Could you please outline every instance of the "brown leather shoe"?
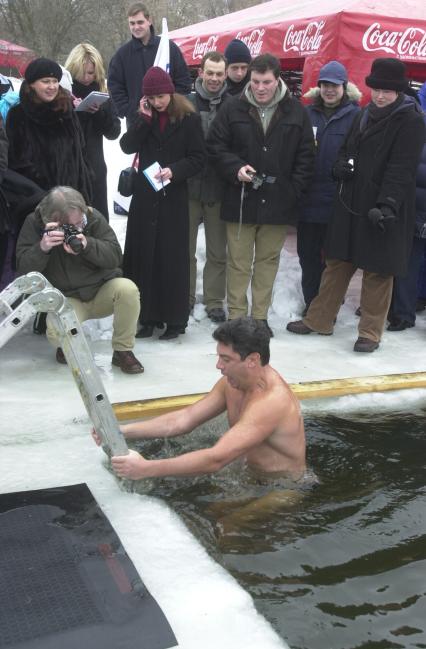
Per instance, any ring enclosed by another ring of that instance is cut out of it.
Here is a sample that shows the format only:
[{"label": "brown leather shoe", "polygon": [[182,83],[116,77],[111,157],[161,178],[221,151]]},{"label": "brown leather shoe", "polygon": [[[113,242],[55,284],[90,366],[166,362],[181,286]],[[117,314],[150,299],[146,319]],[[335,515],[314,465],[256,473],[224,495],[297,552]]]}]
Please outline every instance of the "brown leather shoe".
[{"label": "brown leather shoe", "polygon": [[306,335],[315,332],[311,328],[304,324],[303,320],[299,320],[297,321],[289,322],[286,327],[287,330],[293,333],[302,335]]},{"label": "brown leather shoe", "polygon": [[56,361],[61,364],[67,364],[67,360],[66,360],[65,356],[61,347],[58,347],[56,350]]},{"label": "brown leather shoe", "polygon": [[358,337],[358,338],[354,345],[354,351],[359,352],[370,353],[374,351],[379,347],[379,343],[370,339],[363,337]]},{"label": "brown leather shoe", "polygon": [[130,374],[143,373],[144,369],[143,365],[138,361],[131,350],[127,351],[114,351],[112,358],[112,364],[120,368],[122,372]]}]

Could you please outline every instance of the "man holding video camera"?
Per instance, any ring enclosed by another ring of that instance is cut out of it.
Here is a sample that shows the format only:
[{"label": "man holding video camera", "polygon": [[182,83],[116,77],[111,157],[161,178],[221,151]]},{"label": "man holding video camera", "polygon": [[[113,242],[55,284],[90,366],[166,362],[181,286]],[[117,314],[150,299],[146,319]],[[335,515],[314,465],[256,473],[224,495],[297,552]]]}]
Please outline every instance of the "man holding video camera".
[{"label": "man holding video camera", "polygon": [[221,208],[221,217],[226,223],[228,252],[227,269],[227,299],[230,319],[248,315],[247,290],[251,281],[252,301],[251,317],[267,322],[267,314],[271,303],[272,291],[286,234],[286,225],[297,223],[300,200],[312,176],[315,156],[313,132],[307,111],[296,99],[291,97],[288,89],[280,77],[280,63],[273,55],[263,54],[253,60],[249,66],[250,80],[240,96],[231,97],[223,106],[212,124],[207,139],[208,150],[216,170],[227,181]]},{"label": "man holding video camera", "polygon": [[[34,212],[27,217],[18,238],[16,255],[18,274],[25,274],[34,270],[42,273],[50,283],[67,297],[80,322],[95,318],[102,318],[113,314],[113,324],[112,345],[113,349],[112,364],[129,374],[141,373],[145,370],[133,353],[136,328],[140,307],[139,291],[133,282],[121,276],[122,251],[114,232],[105,219],[97,210],[87,206],[82,195],[70,187],[57,187],[48,192]],[[56,347],[57,342],[48,317],[46,334],[50,342]],[[62,349],[57,346],[56,359],[59,363],[66,363]]]}]

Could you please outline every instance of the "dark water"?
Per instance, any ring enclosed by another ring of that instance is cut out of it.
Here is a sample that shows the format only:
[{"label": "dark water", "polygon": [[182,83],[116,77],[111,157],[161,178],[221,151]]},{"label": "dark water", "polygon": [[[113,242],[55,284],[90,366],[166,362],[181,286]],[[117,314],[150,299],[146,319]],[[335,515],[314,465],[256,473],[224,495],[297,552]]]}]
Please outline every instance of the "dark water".
[{"label": "dark water", "polygon": [[[227,468],[218,475],[188,480],[163,480],[153,491],[175,509],[213,557],[227,569],[252,596],[257,608],[293,649],[369,649],[426,648],[426,470],[426,409],[410,414],[311,416],[306,419],[309,464],[320,479],[320,486],[306,492],[300,500],[280,503],[257,509],[252,516],[239,516],[254,499],[244,478],[242,466]],[[195,447],[193,435],[185,441],[171,440],[167,448],[152,442],[151,455],[180,453]],[[212,444],[215,432],[201,431],[202,445]],[[149,456],[145,443],[142,450]]]}]

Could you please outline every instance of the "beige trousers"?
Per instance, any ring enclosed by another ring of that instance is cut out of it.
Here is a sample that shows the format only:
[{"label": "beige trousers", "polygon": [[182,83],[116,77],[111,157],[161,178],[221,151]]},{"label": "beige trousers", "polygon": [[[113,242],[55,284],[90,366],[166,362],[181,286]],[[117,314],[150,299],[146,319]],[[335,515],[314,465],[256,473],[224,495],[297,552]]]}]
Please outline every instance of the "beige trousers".
[{"label": "beige trousers", "polygon": [[[336,318],[351,279],[357,269],[352,263],[334,259],[327,259],[325,268],[322,275],[318,296],[313,300],[303,321],[307,326],[320,333],[327,334],[332,333],[334,320]],[[361,315],[358,328],[359,336],[375,341],[380,342],[392,296],[393,276],[385,276],[363,270],[360,301]]]},{"label": "beige trousers", "polygon": [[[116,278],[106,282],[101,287],[93,299],[85,302],[73,297],[66,298],[73,308],[80,323],[90,319],[102,318],[113,314],[112,348],[116,351],[127,351],[133,349],[135,340],[136,327],[140,309],[140,298],[137,286],[131,280],[124,278]],[[49,320],[48,314],[46,336],[51,344],[56,347],[59,345]]]},{"label": "beige trousers", "polygon": [[190,307],[195,303],[197,264],[196,253],[198,229],[202,217],[204,223],[206,246],[206,260],[203,272],[203,302],[207,310],[215,308],[222,308],[226,293],[226,229],[225,224],[220,218],[220,202],[206,203],[190,199],[189,204],[189,243],[190,265]]},{"label": "beige trousers", "polygon": [[228,253],[227,276],[227,293],[229,318],[233,319],[248,314],[247,290],[251,282],[252,300],[252,306],[251,317],[258,319],[266,319],[271,302],[273,286],[278,269],[281,251],[285,242],[286,232],[286,225],[260,225],[242,224],[238,239],[239,223],[226,223]]}]

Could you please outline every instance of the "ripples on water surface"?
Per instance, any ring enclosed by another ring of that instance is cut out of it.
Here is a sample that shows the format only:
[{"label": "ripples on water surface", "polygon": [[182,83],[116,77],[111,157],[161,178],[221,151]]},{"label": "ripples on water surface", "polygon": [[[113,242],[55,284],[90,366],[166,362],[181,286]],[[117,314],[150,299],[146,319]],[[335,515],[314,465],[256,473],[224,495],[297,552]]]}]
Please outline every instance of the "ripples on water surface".
[{"label": "ripples on water surface", "polygon": [[[238,515],[254,499],[248,498],[240,466],[228,468],[217,475],[188,480],[163,480],[153,491],[178,512],[207,549],[251,594],[257,607],[293,649],[367,649],[426,648],[426,535],[425,498],[426,414],[424,410],[411,414],[316,416],[310,414],[306,421],[309,463],[321,480],[320,486],[304,494],[303,498],[286,504],[272,503],[252,517]],[[193,435],[184,441],[171,439],[165,452],[173,454],[195,448]],[[212,444],[214,432],[202,431],[203,446]],[[160,443],[152,442],[151,454],[165,453]]]}]

